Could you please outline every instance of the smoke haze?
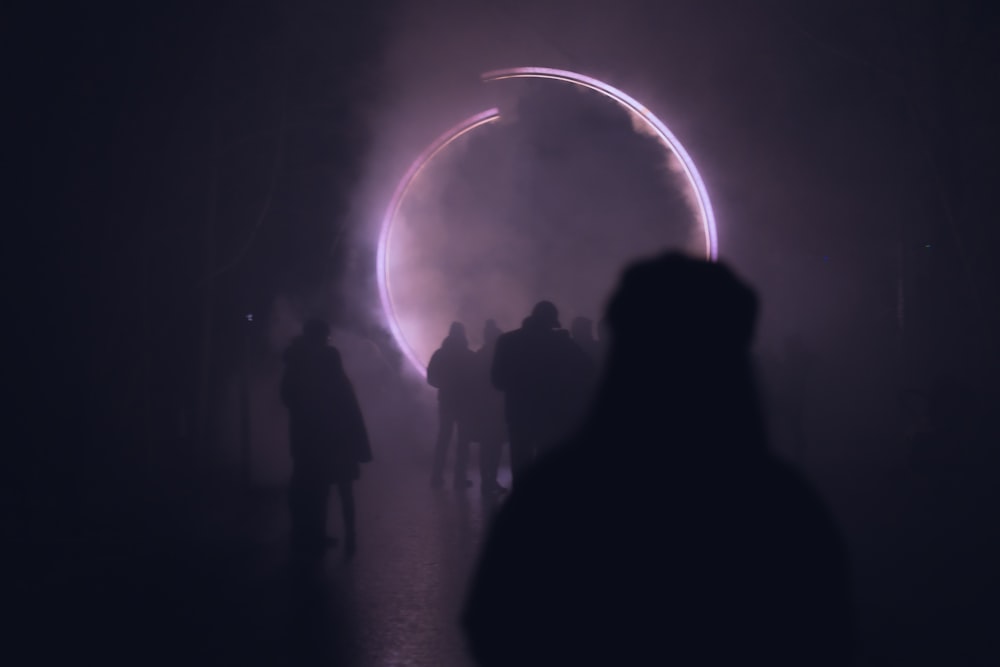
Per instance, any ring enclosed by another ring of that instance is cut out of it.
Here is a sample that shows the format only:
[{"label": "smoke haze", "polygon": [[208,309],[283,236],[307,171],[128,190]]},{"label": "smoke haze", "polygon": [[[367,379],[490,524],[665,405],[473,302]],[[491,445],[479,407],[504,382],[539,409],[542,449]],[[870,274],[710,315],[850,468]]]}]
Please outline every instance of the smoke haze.
[{"label": "smoke haze", "polygon": [[480,128],[438,158],[415,180],[391,235],[389,277],[396,313],[408,338],[425,364],[452,320],[465,322],[477,346],[482,323],[492,317],[505,331],[517,327],[536,301],[545,298],[557,303],[566,326],[575,315],[597,320],[622,267],[633,259],[665,249],[681,249],[705,255],[699,219],[685,202],[686,181],[667,168],[664,150],[657,139],[635,133],[628,113],[602,95],[562,87],[526,86],[510,120]]},{"label": "smoke haze", "polygon": [[[429,603],[438,584],[461,594],[460,566],[475,554],[466,509],[443,496],[422,516],[437,415],[434,392],[392,339],[374,276],[378,234],[391,195],[414,158],[453,123],[496,105],[503,119],[456,140],[415,180],[393,231],[392,287],[402,325],[424,361],[455,319],[464,322],[475,347],[487,316],[514,330],[537,299],[553,299],[566,327],[577,314],[596,320],[625,263],[668,247],[703,253],[703,238],[676,163],[631,115],[598,94],[553,81],[480,81],[483,71],[528,66],[559,68],[594,76],[642,102],[672,130],[698,167],[716,212],[719,257],[759,292],[761,306],[756,349],[771,445],[818,486],[848,537],[866,646],[861,664],[998,664],[965,656],[995,645],[997,507],[1000,304],[996,199],[1000,72],[993,5],[983,0],[766,0],[627,0],[395,1],[265,0],[254,3],[80,3],[57,7],[21,3],[10,21],[14,85],[8,87],[16,177],[7,212],[14,375],[5,521],[17,559],[13,615],[33,626],[25,645],[65,648],[79,659],[84,639],[102,656],[109,626],[147,652],[177,642],[174,664],[199,655],[212,623],[175,632],[175,623],[202,601],[204,619],[230,624],[214,662],[238,662],[233,646],[254,654],[261,636],[238,623],[246,616],[280,627],[281,590],[245,606],[254,587],[234,583],[231,608],[210,603],[206,582],[172,560],[167,544],[186,561],[233,563],[206,522],[266,486],[278,495],[290,472],[287,414],[278,397],[283,351],[309,317],[327,318],[371,430],[375,462],[361,484],[382,546],[402,536],[425,551],[365,562],[362,577],[392,572],[392,585],[360,583],[358,596],[385,594],[365,628],[425,628],[429,656],[453,610]],[[405,618],[393,586],[424,585]],[[102,615],[106,584],[118,589],[118,605]],[[270,508],[280,530],[286,509],[280,499]]]}]

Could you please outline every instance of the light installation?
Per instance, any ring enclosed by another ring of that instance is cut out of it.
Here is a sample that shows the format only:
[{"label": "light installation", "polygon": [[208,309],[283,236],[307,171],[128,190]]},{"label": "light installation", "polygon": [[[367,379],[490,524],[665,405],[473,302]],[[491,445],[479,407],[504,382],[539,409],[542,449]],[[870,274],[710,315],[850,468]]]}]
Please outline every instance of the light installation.
[{"label": "light installation", "polygon": [[[642,120],[659,139],[666,149],[676,155],[688,183],[695,195],[698,217],[704,234],[706,258],[713,261],[717,258],[718,244],[714,213],[704,184],[690,156],[671,131],[646,107],[622,91],[604,82],[585,75],[565,70],[536,67],[523,67],[490,71],[481,75],[484,82],[521,78],[547,79],[579,86],[595,91],[613,100]],[[420,375],[427,371],[401,329],[393,301],[389,271],[392,257],[391,232],[399,210],[412,183],[437,155],[459,138],[476,129],[500,119],[499,109],[492,108],[465,119],[443,133],[418,155],[397,185],[383,217],[379,235],[376,270],[381,302],[391,333],[409,361]]]}]

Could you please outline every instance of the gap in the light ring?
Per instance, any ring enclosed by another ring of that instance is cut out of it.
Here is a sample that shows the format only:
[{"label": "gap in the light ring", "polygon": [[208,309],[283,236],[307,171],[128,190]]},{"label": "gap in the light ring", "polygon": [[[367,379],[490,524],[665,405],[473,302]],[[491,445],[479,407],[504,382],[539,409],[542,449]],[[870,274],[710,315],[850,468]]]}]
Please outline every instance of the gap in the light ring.
[{"label": "gap in the light ring", "polygon": [[[685,176],[699,203],[701,221],[706,238],[708,260],[713,261],[717,258],[717,236],[711,204],[700,175],[687,152],[664,124],[643,105],[626,94],[596,79],[563,70],[550,70],[543,68],[519,68],[502,71],[512,73],[507,78],[554,78],[538,73],[545,72],[559,76],[558,80],[593,90],[612,99],[628,111],[641,117],[659,137],[665,149],[673,153],[683,163]],[[416,352],[408,342],[393,308],[388,276],[388,247],[395,216],[403,201],[416,174],[430,164],[436,154],[457,137],[489,123],[480,123],[470,128],[470,124],[481,114],[477,114],[449,131],[445,138],[438,137],[422,154],[439,144],[439,148],[428,155],[414,170],[411,166],[404,178],[408,180],[397,198],[394,192],[391,215],[384,224],[385,229],[378,250],[379,255],[385,259],[379,272],[380,294],[383,310],[394,338],[419,375],[426,375],[426,367],[417,359]],[[403,184],[402,180],[397,187],[397,193]]]}]

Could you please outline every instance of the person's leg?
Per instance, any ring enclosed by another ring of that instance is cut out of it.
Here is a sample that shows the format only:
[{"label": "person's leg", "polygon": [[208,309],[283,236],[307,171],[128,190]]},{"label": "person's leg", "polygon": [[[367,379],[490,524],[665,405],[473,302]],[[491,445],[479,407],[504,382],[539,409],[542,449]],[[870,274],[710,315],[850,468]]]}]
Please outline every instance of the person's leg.
[{"label": "person's leg", "polygon": [[308,498],[301,477],[300,471],[296,469],[293,473],[288,487],[288,499],[290,522],[290,545],[293,549],[298,550],[305,546],[308,534]]},{"label": "person's leg", "polygon": [[512,482],[515,486],[518,480],[526,469],[531,466],[534,456],[534,442],[529,433],[515,425],[510,425],[509,432],[509,440]]},{"label": "person's leg", "polygon": [[329,545],[330,541],[326,535],[327,510],[329,485],[325,480],[317,479],[306,471],[299,468],[293,472],[289,490],[289,504],[291,516],[291,541],[294,548],[299,550],[304,549],[321,548]]},{"label": "person's leg", "polygon": [[454,486],[461,489],[468,488],[471,484],[467,478],[467,473],[470,444],[467,426],[459,421],[457,428],[457,436],[455,462],[453,481]]},{"label": "person's leg", "polygon": [[498,486],[497,478],[502,449],[502,443],[497,438],[491,437],[486,437],[480,444],[480,477],[481,491],[484,493],[492,493],[498,490]]},{"label": "person's leg", "polygon": [[443,477],[448,445],[451,439],[455,423],[454,417],[450,409],[445,405],[439,402],[438,407],[438,431],[435,446],[431,482],[436,486],[443,484]]},{"label": "person's leg", "polygon": [[353,555],[356,549],[356,540],[355,507],[353,493],[353,483],[349,480],[337,484],[345,534],[345,549],[348,556]]},{"label": "person's leg", "polygon": [[327,523],[330,485],[328,481],[323,480],[317,482],[311,492],[311,503],[314,505],[312,511],[314,515],[312,533],[317,544],[321,547],[334,546],[337,540],[327,536]]}]

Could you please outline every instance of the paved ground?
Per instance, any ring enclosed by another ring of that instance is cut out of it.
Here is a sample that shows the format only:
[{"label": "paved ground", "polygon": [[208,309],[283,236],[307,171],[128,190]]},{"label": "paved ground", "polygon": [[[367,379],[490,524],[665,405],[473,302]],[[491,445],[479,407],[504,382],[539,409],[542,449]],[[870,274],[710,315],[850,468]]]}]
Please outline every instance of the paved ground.
[{"label": "paved ground", "polygon": [[[466,658],[457,624],[468,576],[474,563],[492,506],[482,501],[477,487],[461,492],[450,489],[432,490],[421,467],[410,461],[369,466],[357,488],[359,548],[355,559],[348,561],[340,549],[331,550],[315,576],[298,584],[288,576],[285,546],[286,516],[282,490],[261,495],[258,515],[267,523],[258,527],[258,571],[262,577],[275,576],[286,580],[290,592],[306,593],[306,604],[291,612],[306,617],[299,644],[290,649],[302,648],[307,654],[322,656],[337,652],[345,662],[358,667],[423,666],[459,667],[472,664]],[[341,535],[337,500],[331,500],[331,534]],[[328,645],[324,633],[336,638],[337,645]]]},{"label": "paved ground", "polygon": [[[287,515],[283,488],[258,488],[236,502],[223,502],[222,494],[190,493],[189,510],[142,507],[138,500],[123,500],[115,525],[100,534],[65,536],[6,545],[13,556],[3,602],[14,621],[6,626],[4,654],[17,656],[11,665],[87,660],[105,664],[339,665],[345,667],[435,666],[458,667],[468,665],[457,624],[465,587],[490,511],[481,501],[477,486],[463,492],[431,489],[421,456],[387,458],[366,468],[357,489],[359,549],[350,563],[339,549],[330,550],[318,570],[291,568],[286,548]],[[341,534],[336,496],[331,498],[331,534]]]},{"label": "paved ground", "polygon": [[[337,549],[308,577],[289,567],[285,545],[287,521],[284,493],[279,486],[259,488],[235,502],[232,491],[219,491],[213,498],[192,490],[187,510],[150,508],[121,498],[118,529],[95,534],[11,544],[4,601],[13,613],[4,634],[9,665],[80,661],[135,665],[300,665],[469,667],[457,625],[464,590],[491,511],[482,504],[476,487],[465,492],[429,488],[425,452],[388,453],[366,469],[357,489],[360,534],[358,555],[349,563]],[[908,468],[876,459],[816,457],[806,466],[841,520],[852,552],[863,642],[859,665],[995,665],[1000,654],[997,576],[997,489],[991,469],[935,463],[929,468]],[[339,533],[336,499],[331,499],[331,533]]]}]

